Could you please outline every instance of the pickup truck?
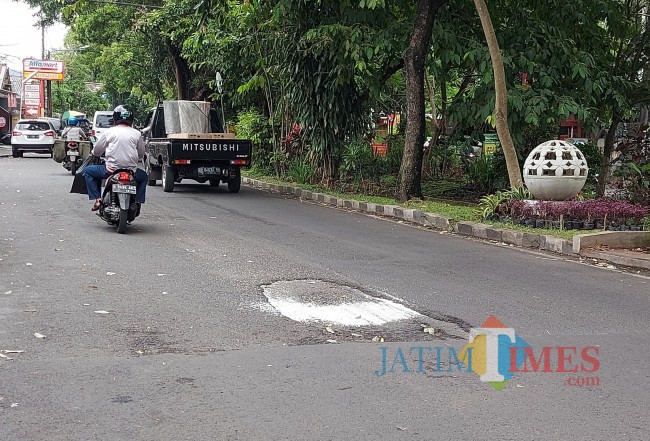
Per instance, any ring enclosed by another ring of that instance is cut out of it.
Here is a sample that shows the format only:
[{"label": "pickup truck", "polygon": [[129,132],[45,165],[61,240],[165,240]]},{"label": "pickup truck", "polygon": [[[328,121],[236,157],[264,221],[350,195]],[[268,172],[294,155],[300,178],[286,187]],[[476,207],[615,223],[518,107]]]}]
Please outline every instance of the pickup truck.
[{"label": "pickup truck", "polygon": [[238,193],[241,186],[241,167],[251,166],[252,142],[248,140],[234,139],[235,135],[224,133],[215,109],[210,110],[210,126],[213,133],[167,133],[163,106],[159,105],[150,111],[146,124],[142,131],[146,146],[147,158],[144,165],[149,175],[148,186],[155,186],[158,180],[162,181],[163,192],[172,192],[175,184],[184,179],[191,179],[201,183],[209,182],[211,187],[218,187],[221,182],[226,182],[230,193]]}]

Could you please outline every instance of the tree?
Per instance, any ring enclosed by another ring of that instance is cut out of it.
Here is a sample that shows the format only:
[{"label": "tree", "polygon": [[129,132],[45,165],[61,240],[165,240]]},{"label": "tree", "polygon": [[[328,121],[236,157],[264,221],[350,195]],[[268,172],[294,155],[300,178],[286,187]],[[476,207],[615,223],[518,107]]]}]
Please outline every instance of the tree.
[{"label": "tree", "polygon": [[488,46],[494,74],[495,92],[496,98],[494,115],[496,124],[497,133],[505,156],[508,172],[511,187],[515,188],[523,186],[523,182],[516,151],[514,145],[508,126],[508,97],[503,60],[492,22],[484,0],[474,0],[475,5],[479,16]]},{"label": "tree", "polygon": [[427,54],[429,50],[434,21],[439,8],[444,4],[447,0],[419,0],[412,33],[405,55],[405,76],[407,99],[407,118],[405,144],[403,158],[400,171],[398,196],[400,200],[407,200],[414,196],[421,196],[421,176],[425,127],[424,73]]}]

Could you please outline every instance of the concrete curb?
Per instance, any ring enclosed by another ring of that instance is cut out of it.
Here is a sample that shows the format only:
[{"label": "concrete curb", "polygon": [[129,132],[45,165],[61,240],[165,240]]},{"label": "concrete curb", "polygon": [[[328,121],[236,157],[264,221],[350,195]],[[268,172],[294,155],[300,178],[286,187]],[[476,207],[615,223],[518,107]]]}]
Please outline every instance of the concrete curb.
[{"label": "concrete curb", "polygon": [[[514,230],[499,228],[486,224],[464,221],[458,221],[438,214],[392,205],[386,205],[339,198],[322,193],[318,193],[291,186],[274,184],[242,176],[242,183],[251,187],[283,194],[293,195],[303,199],[309,200],[327,205],[354,210],[364,213],[386,216],[438,230],[452,232],[466,236],[508,244],[520,247],[549,251],[563,255],[593,257],[593,252],[583,249],[598,243],[611,245],[619,236],[604,233],[610,242],[603,242],[602,233],[574,236],[573,241],[549,235],[531,233]],[[624,258],[613,254],[600,252],[597,258],[628,266],[650,269],[644,259]],[[625,243],[637,244],[642,243],[650,243],[650,232],[621,232],[625,237]],[[646,233],[645,239],[641,240],[638,235]],[[631,235],[637,235],[633,240]]]},{"label": "concrete curb", "polygon": [[597,250],[584,250],[581,254],[583,257],[607,261],[616,264],[625,266],[650,270],[650,259],[641,259],[633,257],[630,257],[616,253],[596,251]]},{"label": "concrete curb", "polygon": [[11,147],[0,146],[0,157],[8,157],[12,155]]},{"label": "concrete curb", "polygon": [[573,252],[579,254],[583,250],[590,247],[605,246],[623,248],[631,248],[650,247],[650,231],[620,231],[602,231],[604,232],[573,236]]}]

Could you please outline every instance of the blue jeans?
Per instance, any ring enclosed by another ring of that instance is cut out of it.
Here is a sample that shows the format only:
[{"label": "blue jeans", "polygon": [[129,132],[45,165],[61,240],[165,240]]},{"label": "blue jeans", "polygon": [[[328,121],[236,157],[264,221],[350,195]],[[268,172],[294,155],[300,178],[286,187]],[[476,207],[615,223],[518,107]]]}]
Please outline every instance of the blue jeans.
[{"label": "blue jeans", "polygon": [[[101,164],[102,165],[89,165],[84,168],[83,173],[86,183],[89,199],[94,200],[101,198],[101,181],[110,175],[107,171],[105,165]],[[134,175],[136,183],[136,203],[145,203],[145,196],[148,179],[147,173],[141,169],[137,169]]]}]

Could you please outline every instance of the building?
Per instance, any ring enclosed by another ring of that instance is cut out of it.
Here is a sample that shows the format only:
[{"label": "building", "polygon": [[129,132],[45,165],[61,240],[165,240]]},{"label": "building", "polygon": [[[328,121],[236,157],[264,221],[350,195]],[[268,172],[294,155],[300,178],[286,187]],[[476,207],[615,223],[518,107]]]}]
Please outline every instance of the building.
[{"label": "building", "polygon": [[0,136],[12,131],[20,116],[19,112],[20,104],[20,93],[22,82],[22,76],[21,72],[10,69],[6,64],[0,64]]}]

